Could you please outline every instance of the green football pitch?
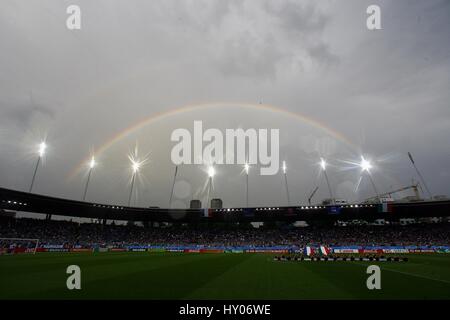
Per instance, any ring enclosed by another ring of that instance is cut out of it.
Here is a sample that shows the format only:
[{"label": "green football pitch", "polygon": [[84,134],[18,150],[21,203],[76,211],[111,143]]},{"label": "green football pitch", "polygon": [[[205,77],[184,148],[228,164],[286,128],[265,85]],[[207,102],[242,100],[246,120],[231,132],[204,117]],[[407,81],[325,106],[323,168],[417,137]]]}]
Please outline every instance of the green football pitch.
[{"label": "green football pitch", "polygon": [[[409,262],[283,262],[273,261],[273,256],[265,254],[190,254],[144,253],[44,253],[33,255],[0,256],[0,299],[450,299],[450,255],[443,254],[427,255],[409,255]],[[377,264],[381,269],[381,290],[367,290],[366,281],[369,276],[366,271],[369,264]],[[70,265],[78,265],[81,269],[81,290],[68,290],[66,286],[67,275],[66,268]]]}]

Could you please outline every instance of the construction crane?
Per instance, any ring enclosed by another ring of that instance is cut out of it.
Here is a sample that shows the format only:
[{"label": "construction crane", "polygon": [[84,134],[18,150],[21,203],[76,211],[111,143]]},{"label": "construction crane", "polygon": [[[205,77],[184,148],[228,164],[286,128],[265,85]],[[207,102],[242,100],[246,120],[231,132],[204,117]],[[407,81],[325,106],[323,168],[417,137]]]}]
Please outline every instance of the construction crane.
[{"label": "construction crane", "polygon": [[389,196],[390,198],[392,195],[392,194],[400,192],[411,189],[413,190],[416,198],[419,199],[420,199],[420,197],[418,189],[420,187],[419,183],[412,183],[414,184],[404,187],[394,190],[381,194],[379,196],[367,198],[365,201],[366,202],[371,200],[376,199],[379,197]]},{"label": "construction crane", "polygon": [[309,205],[311,205],[311,201],[313,197],[317,191],[319,187],[317,185],[316,187],[312,192],[309,197],[308,200]]},{"label": "construction crane", "polygon": [[412,156],[410,152],[408,152],[408,156],[412,164],[420,179],[422,183],[430,198],[431,199],[432,199],[432,195],[426,184],[424,179],[422,175],[418,169]]}]

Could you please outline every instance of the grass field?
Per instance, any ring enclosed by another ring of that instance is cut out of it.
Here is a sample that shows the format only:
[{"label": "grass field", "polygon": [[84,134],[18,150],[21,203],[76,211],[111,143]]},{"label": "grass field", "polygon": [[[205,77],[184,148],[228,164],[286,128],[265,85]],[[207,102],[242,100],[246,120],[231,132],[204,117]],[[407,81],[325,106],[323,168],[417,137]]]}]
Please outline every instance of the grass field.
[{"label": "grass field", "polygon": [[[57,253],[45,253],[33,255],[0,256],[0,299],[450,299],[450,255],[412,255],[409,262],[404,263],[386,262],[377,262],[381,269],[381,290],[370,290],[366,289],[366,266],[375,263],[349,262],[274,262],[271,255],[261,254],[185,254],[147,253]],[[73,264],[80,266],[82,289],[69,291],[66,287],[66,267]]]}]

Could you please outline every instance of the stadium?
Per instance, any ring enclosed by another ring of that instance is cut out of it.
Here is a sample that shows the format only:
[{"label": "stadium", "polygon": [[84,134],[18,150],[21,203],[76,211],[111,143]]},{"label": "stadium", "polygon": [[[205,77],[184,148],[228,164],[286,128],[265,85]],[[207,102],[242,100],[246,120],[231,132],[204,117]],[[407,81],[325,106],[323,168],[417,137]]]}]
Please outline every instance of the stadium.
[{"label": "stadium", "polygon": [[[449,1],[397,1],[235,0],[73,1],[41,0],[30,3],[5,0],[0,5],[0,295],[5,310],[50,310],[57,305],[85,312],[85,300],[98,311],[153,310],[158,305],[167,307],[167,315],[185,316],[190,305],[194,315],[203,316],[206,305],[242,307],[242,315],[262,306],[274,307],[273,315],[284,309],[303,317],[304,308],[319,314],[325,311],[354,313],[353,304],[369,303],[369,310],[384,311],[380,301],[389,300],[398,310],[413,309],[417,300],[450,300],[450,90]],[[331,300],[339,300],[332,308],[320,304]],[[319,299],[317,309],[306,304]]]},{"label": "stadium", "polygon": [[[410,203],[333,205],[265,208],[181,209],[138,208],[106,205],[60,199],[1,188],[0,195],[2,208],[0,234],[3,254],[1,266],[2,282],[9,289],[2,292],[2,298],[89,299],[353,299],[449,299],[449,243],[450,227],[448,215],[450,201],[421,201]],[[66,290],[62,265],[79,264],[87,278],[83,283],[83,290],[78,293]],[[365,288],[365,268],[376,261],[384,271],[383,294],[373,293]],[[14,218],[14,210],[27,211],[46,215],[46,219]],[[95,223],[51,220],[51,214],[92,219]],[[264,222],[264,227],[254,228],[250,222]],[[295,227],[294,221],[305,221],[307,226]],[[114,225],[117,220],[128,220],[128,225]],[[374,220],[385,220],[384,225],[374,225]],[[415,223],[400,224],[405,218]],[[142,226],[131,223],[140,221]],[[348,225],[337,222],[348,221]]]}]

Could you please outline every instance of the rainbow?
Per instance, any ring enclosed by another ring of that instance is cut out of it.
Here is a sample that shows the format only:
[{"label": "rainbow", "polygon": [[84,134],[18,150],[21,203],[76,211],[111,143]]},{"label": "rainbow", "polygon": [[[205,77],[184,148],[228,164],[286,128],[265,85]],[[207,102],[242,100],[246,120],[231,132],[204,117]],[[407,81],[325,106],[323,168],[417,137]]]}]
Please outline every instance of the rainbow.
[{"label": "rainbow", "polygon": [[285,115],[299,120],[312,126],[320,129],[344,143],[352,147],[356,146],[349,139],[339,132],[310,117],[308,117],[298,112],[294,112],[267,104],[259,104],[228,102],[215,102],[211,103],[191,104],[161,112],[153,114],[130,126],[119,132],[99,147],[94,154],[90,154],[79,163],[74,169],[70,171],[68,178],[70,180],[80,172],[84,166],[91,158],[93,156],[97,157],[109,149],[115,144],[133,133],[154,122],[173,116],[203,109],[219,108],[224,107],[230,107],[248,109],[253,109],[259,111],[267,111]]}]

